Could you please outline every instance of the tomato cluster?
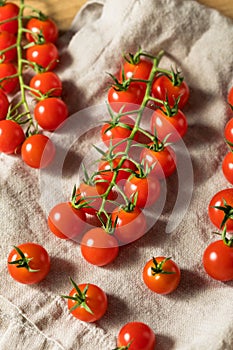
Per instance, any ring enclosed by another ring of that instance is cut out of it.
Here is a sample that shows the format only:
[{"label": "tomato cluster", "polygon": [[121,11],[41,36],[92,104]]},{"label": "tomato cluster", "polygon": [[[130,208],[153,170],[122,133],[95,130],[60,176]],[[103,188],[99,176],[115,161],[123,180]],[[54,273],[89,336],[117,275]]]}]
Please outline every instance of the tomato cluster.
[{"label": "tomato cluster", "polygon": [[[55,152],[55,147],[49,137],[44,134],[43,131],[53,131],[62,125],[68,116],[68,110],[67,106],[61,98],[62,90],[62,83],[59,77],[53,70],[57,65],[59,60],[59,55],[58,50],[55,44],[58,36],[58,29],[55,23],[49,18],[37,10],[33,11],[32,16],[24,17],[24,5],[22,1],[19,6],[10,2],[1,2],[0,7],[0,152],[8,154],[21,153],[22,159],[29,166],[35,168],[43,168],[48,166],[54,158]],[[31,77],[28,86],[24,80],[24,66],[31,67],[30,73]],[[21,93],[21,102],[14,102],[13,95],[18,89]],[[33,113],[29,97],[31,95],[36,102]]]}]

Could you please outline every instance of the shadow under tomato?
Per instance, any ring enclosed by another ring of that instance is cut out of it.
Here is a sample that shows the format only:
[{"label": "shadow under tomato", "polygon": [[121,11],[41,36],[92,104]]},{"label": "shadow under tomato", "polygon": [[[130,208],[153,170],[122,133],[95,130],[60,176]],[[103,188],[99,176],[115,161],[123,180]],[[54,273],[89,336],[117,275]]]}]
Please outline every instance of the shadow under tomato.
[{"label": "shadow under tomato", "polygon": [[156,346],[156,350],[170,350],[175,349],[175,340],[168,336],[163,334],[156,334],[156,341],[157,339]]},{"label": "shadow under tomato", "polygon": [[125,323],[125,319],[130,318],[131,312],[130,314],[130,310],[127,305],[127,302],[120,298],[116,295],[110,294],[107,295],[108,299],[108,308],[105,315],[105,320],[114,320],[114,326],[120,328]]}]

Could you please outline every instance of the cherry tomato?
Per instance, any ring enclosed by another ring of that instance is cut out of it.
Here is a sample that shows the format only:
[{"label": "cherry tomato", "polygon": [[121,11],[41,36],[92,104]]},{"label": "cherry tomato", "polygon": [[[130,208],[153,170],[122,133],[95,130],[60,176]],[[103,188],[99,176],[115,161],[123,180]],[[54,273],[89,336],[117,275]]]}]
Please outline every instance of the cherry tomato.
[{"label": "cherry tomato", "polygon": [[40,44],[36,44],[26,49],[26,59],[31,62],[33,62],[37,64],[43,68],[47,70],[53,70],[57,65],[59,57],[58,50],[56,46],[52,43],[50,42],[46,42],[48,43]]},{"label": "cherry tomato", "polygon": [[228,152],[224,158],[222,164],[222,170],[225,177],[232,185],[233,183],[233,154],[232,152]]},{"label": "cherry tomato", "polygon": [[42,34],[46,42],[50,42],[55,43],[58,37],[58,30],[57,26],[53,20],[49,18],[43,19],[36,18],[32,18],[27,22],[26,27],[26,29],[34,33],[32,34],[26,31],[26,37],[29,42],[36,42],[37,40],[37,36],[38,34]]},{"label": "cherry tomato", "polygon": [[12,76],[17,74],[17,69],[14,64],[10,63],[12,62],[8,62],[6,63],[0,63],[0,79],[7,78],[3,80],[2,80],[0,84],[0,88],[7,94],[9,94],[15,91],[15,90],[18,85],[19,81],[18,82],[18,77],[15,77],[9,78],[9,76]]},{"label": "cherry tomato", "polygon": [[233,118],[231,118],[227,123],[224,130],[224,136],[227,143],[232,147],[233,147]]},{"label": "cherry tomato", "polygon": [[[233,232],[233,214],[232,216],[233,208],[233,188],[227,188],[216,193],[211,200],[208,207],[208,211],[209,217],[212,223],[219,229],[223,228],[224,224],[222,224],[224,219],[228,218],[226,222],[226,227],[228,232]],[[219,209],[222,208],[222,210]],[[223,212],[226,211],[226,213]]]},{"label": "cherry tomato", "polygon": [[62,239],[68,239],[79,240],[84,231],[86,224],[86,218],[85,214],[82,210],[76,209],[72,207],[71,203],[67,202],[62,202],[53,207],[50,211],[48,217],[48,226],[51,232],[58,237]]},{"label": "cherry tomato", "polygon": [[0,51],[7,50],[0,56],[0,60],[5,62],[6,63],[14,60],[17,54],[17,50],[16,47],[12,47],[12,48],[8,50],[11,46],[16,45],[16,39],[15,35],[11,33],[6,31],[2,31],[1,33],[0,31]]},{"label": "cherry tomato", "polygon": [[135,205],[141,208],[148,207],[152,206],[158,199],[160,195],[160,183],[156,177],[148,175],[149,176],[144,176],[140,177],[138,173],[136,174],[132,174],[127,180],[124,187],[124,191],[127,197],[132,200],[133,203],[136,195],[137,196]]},{"label": "cherry tomato", "polygon": [[[112,178],[113,178],[114,172],[113,170],[118,168],[120,161],[121,163],[121,158],[116,157],[118,158],[115,158],[111,161],[101,161],[99,164],[99,168],[98,168],[100,172],[99,177],[103,179],[108,182],[111,182]],[[116,182],[119,182],[126,179],[130,176],[130,172],[136,171],[136,165],[131,161],[127,159],[125,160],[124,160],[118,171],[116,178]]]},{"label": "cherry tomato", "polygon": [[112,109],[116,112],[127,112],[138,109],[142,102],[145,94],[145,88],[143,85],[136,83],[131,83],[127,89],[125,90],[118,90],[117,88],[111,87],[108,92],[108,101]]},{"label": "cherry tomato", "polygon": [[31,136],[30,136],[23,142],[21,150],[21,155],[24,162],[28,165],[33,168],[39,168],[41,169],[47,167],[52,161],[55,155],[55,147],[51,140],[46,136],[41,134],[36,134]]},{"label": "cherry tomato", "polygon": [[[148,80],[149,76],[150,76],[151,70],[153,66],[152,62],[144,59],[140,59],[138,63],[131,63],[127,61],[126,60],[123,66],[123,69],[125,77],[125,79],[131,79],[129,78],[144,80]],[[122,71],[121,69],[120,76],[122,76]]]},{"label": "cherry tomato", "polygon": [[[29,84],[30,88],[31,88],[40,92],[41,94],[48,95],[48,97],[60,97],[62,93],[62,83],[58,75],[53,72],[42,72],[44,73],[39,73],[32,77]],[[39,96],[40,98],[40,94],[35,91],[31,91],[35,96]]]},{"label": "cherry tomato", "polygon": [[34,284],[39,282],[44,279],[47,275],[50,269],[50,258],[46,250],[41,245],[34,243],[24,243],[14,248],[10,253],[8,257],[8,270],[11,276],[17,281],[24,284]]},{"label": "cherry tomato", "polygon": [[186,117],[182,111],[178,109],[177,113],[171,116],[166,115],[166,112],[159,109],[157,109],[153,114],[151,120],[151,130],[152,134],[155,134],[155,130],[157,136],[159,140],[164,140],[165,137],[169,135],[168,140],[168,142],[176,142],[178,141],[186,134],[188,125]]},{"label": "cherry tomato", "polygon": [[37,103],[34,110],[34,114],[35,118],[38,123],[39,126],[45,130],[53,131],[62,125],[67,118],[68,116],[68,109],[66,104],[60,99],[55,97],[51,97],[42,100]]},{"label": "cherry tomato", "polygon": [[228,102],[231,106],[232,108],[233,106],[233,88],[232,86],[230,90],[229,90],[227,98]]},{"label": "cherry tomato", "polygon": [[112,262],[118,255],[119,251],[119,247],[118,243],[116,239],[112,234],[108,233],[102,228],[98,227],[92,229],[85,233],[82,239],[81,244],[81,251],[83,258],[91,264],[99,266],[104,266]]},{"label": "cherry tomato", "polygon": [[174,261],[169,258],[161,257],[156,257],[148,261],[144,267],[143,272],[143,280],[147,287],[154,292],[158,294],[168,294],[174,291],[177,287],[180,281],[180,270],[178,266]]},{"label": "cherry tomato", "polygon": [[147,227],[146,219],[144,214],[139,207],[134,207],[129,210],[122,207],[118,207],[113,210],[112,216],[112,220],[113,226],[116,225],[116,228],[114,234],[121,243],[127,244],[136,240],[142,237],[146,232],[146,225]]},{"label": "cherry tomato", "polygon": [[6,21],[6,22],[0,25],[0,32],[5,31],[9,32],[13,34],[16,34],[18,30],[18,20],[16,19],[11,20],[9,19],[17,17],[19,12],[19,8],[16,4],[8,2],[0,6],[0,22]]},{"label": "cherry tomato", "polygon": [[62,297],[67,298],[68,302],[68,308],[72,315],[78,319],[85,322],[94,322],[98,320],[103,317],[106,312],[108,305],[107,295],[101,288],[94,284],[89,283],[87,284],[77,284],[71,279],[73,285],[73,289],[70,291],[69,296],[64,296]]},{"label": "cherry tomato", "polygon": [[[156,337],[153,331],[149,326],[144,323],[134,321],[136,322],[130,322],[124,325],[119,332],[117,339],[117,345],[119,349],[140,350],[153,350],[155,349],[156,341]],[[126,347],[129,346],[128,348]]]},{"label": "cherry tomato", "polygon": [[211,243],[205,250],[203,256],[203,264],[204,268],[208,275],[217,280],[222,281],[228,281],[233,280],[233,248],[228,246],[222,240],[218,240]]},{"label": "cherry tomato", "polygon": [[178,105],[179,109],[182,109],[186,104],[188,100],[190,92],[188,86],[185,81],[182,81],[180,85],[173,85],[173,83],[171,79],[165,75],[161,75],[154,80],[152,87],[152,96],[161,100],[166,101],[166,97],[168,98],[168,102],[171,107],[173,107],[177,98],[180,97],[180,99]]},{"label": "cherry tomato", "polygon": [[21,126],[15,122],[11,120],[1,120],[0,123],[0,152],[2,152],[8,154],[12,154],[16,152],[19,146],[23,143],[25,139],[25,135]]},{"label": "cherry tomato", "polygon": [[[1,89],[0,91],[0,120],[2,120],[6,118],[8,111],[9,106],[9,102],[7,97],[3,91]],[[0,136],[1,138],[1,134]]]},{"label": "cherry tomato", "polygon": [[[153,168],[150,174],[154,174],[160,179],[162,179],[168,177],[174,173],[176,169],[176,157],[175,153],[171,147],[170,146],[166,146],[159,150],[158,151],[148,148],[144,148],[141,153],[140,158],[141,162],[144,162],[144,166],[153,167]],[[152,143],[148,145],[152,145]]]}]

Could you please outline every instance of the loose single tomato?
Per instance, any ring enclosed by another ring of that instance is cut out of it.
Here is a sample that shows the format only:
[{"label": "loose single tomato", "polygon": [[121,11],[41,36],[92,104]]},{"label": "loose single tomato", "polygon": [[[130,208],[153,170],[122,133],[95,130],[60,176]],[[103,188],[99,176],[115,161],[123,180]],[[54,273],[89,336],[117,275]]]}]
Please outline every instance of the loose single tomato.
[{"label": "loose single tomato", "polygon": [[73,208],[70,202],[63,202],[54,206],[50,211],[48,217],[48,226],[51,232],[58,237],[62,239],[71,239],[79,241],[80,240],[86,226],[86,217],[85,213],[81,210]]},{"label": "loose single tomato", "polygon": [[178,104],[179,109],[182,109],[186,104],[188,100],[190,92],[189,93],[189,88],[185,81],[179,82],[178,81],[176,85],[175,86],[171,78],[165,75],[161,75],[161,76],[155,78],[155,79],[152,86],[152,96],[161,100],[164,101],[168,100],[169,105],[172,107],[174,106],[176,100],[180,97]]},{"label": "loose single tomato", "polygon": [[8,111],[9,105],[10,105],[7,97],[3,91],[1,89],[0,91],[0,120],[2,120],[6,118]]},{"label": "loose single tomato", "polygon": [[62,93],[62,83],[58,75],[53,72],[42,72],[44,73],[39,73],[32,77],[30,81],[29,86],[34,90],[30,91],[36,96],[39,96],[40,98],[40,94],[46,95],[48,97],[60,97]]},{"label": "loose single tomato", "polygon": [[118,170],[117,171],[116,182],[119,182],[128,178],[132,172],[136,171],[136,166],[133,162],[128,159],[125,159],[122,164],[123,165],[118,165],[122,162],[121,158],[117,157],[110,161],[106,160],[101,161],[98,168],[100,173],[99,172],[99,176],[103,179],[108,182],[112,182],[111,181],[114,175],[114,171]]},{"label": "loose single tomato", "polygon": [[127,244],[132,242],[142,237],[146,233],[147,225],[145,216],[143,212],[139,207],[126,208],[122,207],[118,207],[113,210],[112,216],[112,225],[115,226],[115,230],[114,234],[117,238],[122,244]]},{"label": "loose single tomato", "polygon": [[55,43],[58,37],[58,28],[54,21],[52,19],[48,18],[38,19],[40,18],[31,18],[27,23],[25,28],[33,33],[27,32],[26,33],[26,37],[29,42],[37,42],[38,38],[38,34],[42,34],[45,41]]},{"label": "loose single tomato", "polygon": [[16,39],[15,35],[11,33],[6,31],[2,31],[1,33],[0,31],[0,51],[4,51],[3,52],[0,56],[0,60],[3,61],[5,62],[3,63],[9,62],[14,60],[17,54],[16,43]]},{"label": "loose single tomato", "polygon": [[34,114],[35,118],[38,123],[39,126],[45,130],[52,131],[53,131],[62,125],[67,118],[68,116],[68,110],[67,106],[64,102],[64,101],[58,98],[54,97],[50,97],[42,100],[37,103],[34,110]]},{"label": "loose single tomato", "polygon": [[136,201],[135,205],[141,208],[148,207],[152,206],[158,199],[160,195],[160,183],[156,177],[148,175],[147,177],[146,175],[140,176],[137,171],[137,173],[136,174],[132,174],[127,180],[124,187],[124,191],[126,195],[132,202]]},{"label": "loose single tomato", "polygon": [[97,227],[92,229],[85,233],[82,239],[81,244],[81,251],[83,258],[91,264],[99,266],[104,266],[110,263],[115,260],[118,255],[119,251],[119,247],[118,243],[116,239],[112,234],[107,232],[103,228]]},{"label": "loose single tomato", "polygon": [[24,284],[34,284],[39,282],[44,279],[47,275],[50,269],[50,258],[45,248],[38,244],[34,243],[24,243],[14,248],[10,253],[8,257],[8,270],[11,276],[17,281]]},{"label": "loose single tomato", "polygon": [[204,268],[208,275],[217,280],[222,281],[228,281],[233,280],[233,248],[228,246],[222,240],[218,240],[211,243],[205,250],[203,256],[203,264]]},{"label": "loose single tomato", "polygon": [[74,288],[70,291],[69,296],[63,296],[63,298],[67,298],[68,302],[68,308],[72,315],[78,319],[85,322],[94,322],[98,320],[103,317],[106,312],[108,305],[107,295],[101,288],[94,284],[89,283],[87,284],[76,284],[71,278],[71,282]]},{"label": "loose single tomato", "polygon": [[129,79],[134,78],[132,79],[148,80],[148,79],[150,75],[153,64],[151,61],[139,58],[138,63],[128,62],[130,61],[125,61],[123,65],[123,68],[120,73],[121,78],[123,73],[125,75],[125,79]]},{"label": "loose single tomato", "polygon": [[53,143],[47,136],[40,134],[36,134],[31,136],[30,136],[23,142],[21,150],[21,155],[24,162],[28,165],[33,168],[39,168],[41,169],[47,167],[52,161],[55,155],[55,147]]},{"label": "loose single tomato", "polygon": [[232,86],[230,90],[229,90],[227,98],[228,102],[233,109],[233,88]]},{"label": "loose single tomato", "polygon": [[179,110],[175,113],[170,116],[168,116],[165,110],[163,110],[157,109],[153,114],[151,118],[151,131],[154,136],[155,132],[159,140],[164,140],[169,134],[168,141],[169,142],[176,142],[178,141],[186,134],[188,125],[186,117],[183,112]]},{"label": "loose single tomato", "polygon": [[47,43],[40,44],[36,44],[26,49],[26,59],[31,62],[35,63],[41,67],[47,70],[52,70],[57,66],[59,58],[58,50],[56,46],[52,43],[51,42],[47,42]]},{"label": "loose single tomato", "polygon": [[149,174],[154,174],[160,179],[162,179],[168,177],[174,173],[176,169],[176,156],[174,150],[169,146],[165,146],[157,150],[150,149],[150,145],[151,146],[153,147],[153,143],[148,144],[148,148],[144,148],[141,153],[140,158],[141,162],[143,162],[145,167],[147,166],[151,168],[152,167],[151,173]]},{"label": "loose single tomato", "polygon": [[224,136],[226,141],[229,145],[229,146],[233,147],[233,118],[231,118],[227,123],[224,130]]},{"label": "loose single tomato", "polygon": [[[0,88],[7,94],[13,93],[18,85],[19,81],[18,82],[18,77],[13,75],[17,75],[17,69],[13,63],[9,62],[5,63],[0,63],[0,80],[2,80],[0,83]],[[14,76],[15,77],[10,77],[10,76]],[[6,78],[3,80],[1,79]]]},{"label": "loose single tomato", "polygon": [[211,200],[208,207],[208,211],[209,217],[212,223],[219,229],[223,228],[226,223],[227,232],[233,232],[233,188],[227,188],[216,193]]},{"label": "loose single tomato", "polygon": [[1,120],[0,123],[0,152],[2,152],[8,154],[12,154],[16,152],[19,146],[23,143],[25,139],[25,135],[21,126],[15,122],[11,120]]},{"label": "loose single tomato", "polygon": [[108,94],[108,100],[109,104],[114,111],[117,112],[130,112],[130,111],[138,109],[142,102],[144,98],[145,92],[145,88],[142,84],[132,82],[127,88],[122,90],[119,88],[113,86],[109,89]]},{"label": "loose single tomato", "polygon": [[232,152],[228,152],[224,158],[222,164],[222,170],[225,177],[232,185],[233,183],[233,154]]},{"label": "loose single tomato", "polygon": [[180,270],[178,266],[171,258],[161,257],[156,257],[148,261],[144,267],[143,272],[143,280],[147,287],[154,292],[160,294],[168,294],[174,291],[177,287],[180,281]]},{"label": "loose single tomato", "polygon": [[8,2],[0,5],[0,22],[5,22],[1,24],[0,25],[0,32],[5,31],[9,32],[13,34],[16,34],[18,30],[18,21],[16,17],[18,16],[19,12],[19,8],[16,4],[9,2]]},{"label": "loose single tomato", "polygon": [[149,326],[144,323],[134,321],[136,322],[130,322],[124,325],[119,332],[118,336],[117,337],[117,342],[118,350],[124,349],[135,350],[153,350],[155,349],[156,341],[156,337],[153,331]]}]

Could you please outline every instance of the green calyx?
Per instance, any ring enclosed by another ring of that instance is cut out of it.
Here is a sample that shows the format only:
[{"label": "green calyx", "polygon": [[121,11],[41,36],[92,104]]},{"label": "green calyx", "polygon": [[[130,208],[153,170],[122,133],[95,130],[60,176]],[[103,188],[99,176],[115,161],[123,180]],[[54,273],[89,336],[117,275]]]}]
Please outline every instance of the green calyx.
[{"label": "green calyx", "polygon": [[107,74],[113,79],[114,83],[113,82],[112,86],[116,91],[127,91],[130,85],[131,81],[131,79],[125,79],[124,72],[123,70],[122,72],[122,82],[119,81],[113,74],[109,73]]},{"label": "green calyx", "polygon": [[6,0],[0,0],[0,7],[4,6],[6,4]]},{"label": "green calyx", "polygon": [[173,69],[172,67],[171,70],[171,75],[167,77],[169,77],[169,78],[172,82],[173,86],[180,86],[182,83],[184,79],[184,78],[185,77],[181,76],[181,72],[177,70],[176,69],[176,73]]},{"label": "green calyx", "polygon": [[87,296],[86,295],[89,287],[88,284],[87,284],[82,292],[78,286],[70,276],[71,285],[72,284],[77,293],[72,296],[70,296],[62,295],[62,298],[64,298],[72,300],[76,303],[74,305],[69,311],[71,312],[80,307],[82,307],[88,312],[91,314],[93,314],[93,312],[87,304],[86,301]]},{"label": "green calyx", "polygon": [[226,200],[224,198],[223,201],[223,206],[213,206],[213,208],[223,211],[224,215],[224,217],[221,223],[220,228],[222,229],[226,223],[228,219],[233,219],[233,207],[227,204]]},{"label": "green calyx", "polygon": [[12,265],[16,265],[17,268],[25,268],[30,272],[36,272],[40,271],[39,269],[35,270],[36,269],[31,269],[30,265],[29,264],[33,257],[29,258],[27,258],[21,250],[16,246],[14,246],[14,248],[18,254],[19,254],[21,258],[17,260],[11,262],[7,262]]},{"label": "green calyx", "polygon": [[126,350],[130,349],[130,347],[132,343],[132,341],[125,346],[118,347],[112,350]]},{"label": "green calyx", "polygon": [[153,262],[154,266],[152,267],[151,268],[152,274],[153,276],[157,274],[173,274],[175,273],[171,271],[167,271],[163,269],[164,265],[167,261],[171,259],[171,257],[167,258],[166,258],[160,262],[158,263],[154,257],[153,258]]},{"label": "green calyx", "polygon": [[160,106],[159,109],[168,117],[174,117],[178,112],[178,108],[179,110],[178,106],[181,96],[180,96],[176,99],[175,100],[174,106],[170,106],[168,99],[168,96],[166,96],[166,101],[163,102],[163,107],[161,108]]}]

